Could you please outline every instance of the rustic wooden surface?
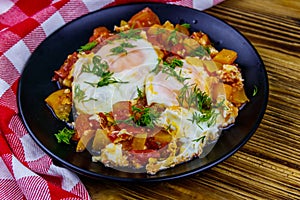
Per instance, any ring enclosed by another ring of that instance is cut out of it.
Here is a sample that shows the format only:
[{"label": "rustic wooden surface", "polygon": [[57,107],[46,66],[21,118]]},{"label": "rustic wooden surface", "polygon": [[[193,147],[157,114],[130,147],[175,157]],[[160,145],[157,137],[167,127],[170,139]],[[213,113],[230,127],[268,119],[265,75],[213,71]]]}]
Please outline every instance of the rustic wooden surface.
[{"label": "rustic wooden surface", "polygon": [[268,73],[270,91],[268,106],[260,127],[246,145],[231,157],[217,166],[197,175],[177,180],[155,183],[148,183],[140,184],[93,180],[81,177],[93,200],[106,199],[219,199],[300,199],[300,70],[300,1],[296,0],[227,0],[217,6],[206,11],[208,13],[224,20],[242,32],[252,43],[262,57]]}]

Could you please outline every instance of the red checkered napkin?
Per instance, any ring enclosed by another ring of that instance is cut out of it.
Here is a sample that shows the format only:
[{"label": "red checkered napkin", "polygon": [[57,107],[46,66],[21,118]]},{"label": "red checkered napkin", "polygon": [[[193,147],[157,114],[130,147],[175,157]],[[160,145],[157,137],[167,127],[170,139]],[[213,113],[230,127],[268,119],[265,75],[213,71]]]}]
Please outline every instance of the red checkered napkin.
[{"label": "red checkered napkin", "polygon": [[[101,8],[121,4],[132,2],[143,2],[143,0],[44,0],[0,0],[0,199],[66,199],[90,199],[89,194],[80,180],[75,174],[64,168],[54,165],[50,157],[41,150],[30,137],[18,115],[16,96],[18,81],[26,61],[41,42],[54,31],[68,22],[82,15]],[[223,0],[152,0],[146,2],[161,2],[187,6],[196,8],[202,10],[212,6]]]}]

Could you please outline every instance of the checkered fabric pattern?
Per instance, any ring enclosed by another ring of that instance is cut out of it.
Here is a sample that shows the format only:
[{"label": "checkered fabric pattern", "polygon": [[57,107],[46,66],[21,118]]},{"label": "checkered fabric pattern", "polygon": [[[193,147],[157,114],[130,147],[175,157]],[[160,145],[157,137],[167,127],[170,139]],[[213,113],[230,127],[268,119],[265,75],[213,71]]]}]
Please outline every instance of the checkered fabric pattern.
[{"label": "checkered fabric pattern", "polygon": [[0,200],[11,199],[90,199],[89,195],[85,187],[77,176],[65,168],[59,167],[52,163],[52,159],[41,150],[30,137],[18,115],[18,111],[16,97],[18,82],[26,61],[41,42],[57,29],[72,20],[82,15],[102,8],[121,4],[137,2],[161,2],[187,6],[203,10],[223,1],[221,0],[153,0],[148,1],[138,0],[1,0],[0,3]]}]

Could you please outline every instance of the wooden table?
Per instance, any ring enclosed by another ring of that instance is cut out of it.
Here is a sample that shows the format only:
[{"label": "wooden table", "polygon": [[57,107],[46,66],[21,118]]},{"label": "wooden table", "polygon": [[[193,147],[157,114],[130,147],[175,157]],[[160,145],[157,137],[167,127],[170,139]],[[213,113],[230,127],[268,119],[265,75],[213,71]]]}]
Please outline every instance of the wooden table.
[{"label": "wooden table", "polygon": [[261,55],[268,73],[270,91],[268,106],[260,127],[244,147],[224,162],[204,172],[185,178],[171,181],[154,183],[132,183],[92,180],[82,177],[81,178],[93,199],[216,199],[300,199],[300,76],[300,1],[296,0],[227,0],[217,6],[205,11],[210,14],[222,19],[242,32],[252,43]]}]

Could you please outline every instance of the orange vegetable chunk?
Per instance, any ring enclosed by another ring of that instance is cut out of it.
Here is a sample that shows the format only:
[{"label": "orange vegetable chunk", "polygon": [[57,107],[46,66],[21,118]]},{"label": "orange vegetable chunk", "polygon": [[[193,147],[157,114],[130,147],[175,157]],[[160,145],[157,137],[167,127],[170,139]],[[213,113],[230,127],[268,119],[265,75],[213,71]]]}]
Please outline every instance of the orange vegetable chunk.
[{"label": "orange vegetable chunk", "polygon": [[233,64],[237,57],[237,53],[235,51],[226,49],[222,49],[213,59],[214,61],[224,64]]},{"label": "orange vegetable chunk", "polygon": [[76,152],[81,152],[85,150],[87,145],[92,138],[93,138],[95,134],[95,130],[86,130],[81,137],[77,144],[76,148]]},{"label": "orange vegetable chunk", "polygon": [[133,139],[132,144],[132,149],[135,150],[144,150],[147,137],[147,133],[139,133],[141,134],[137,134]]},{"label": "orange vegetable chunk", "polygon": [[50,94],[45,100],[45,101],[52,109],[57,118],[58,118],[63,121],[68,121],[72,106],[72,95],[70,90],[68,89],[60,89]]},{"label": "orange vegetable chunk", "polygon": [[99,151],[111,142],[107,135],[106,131],[102,129],[97,129],[95,135],[92,146],[93,151],[94,150]]}]

